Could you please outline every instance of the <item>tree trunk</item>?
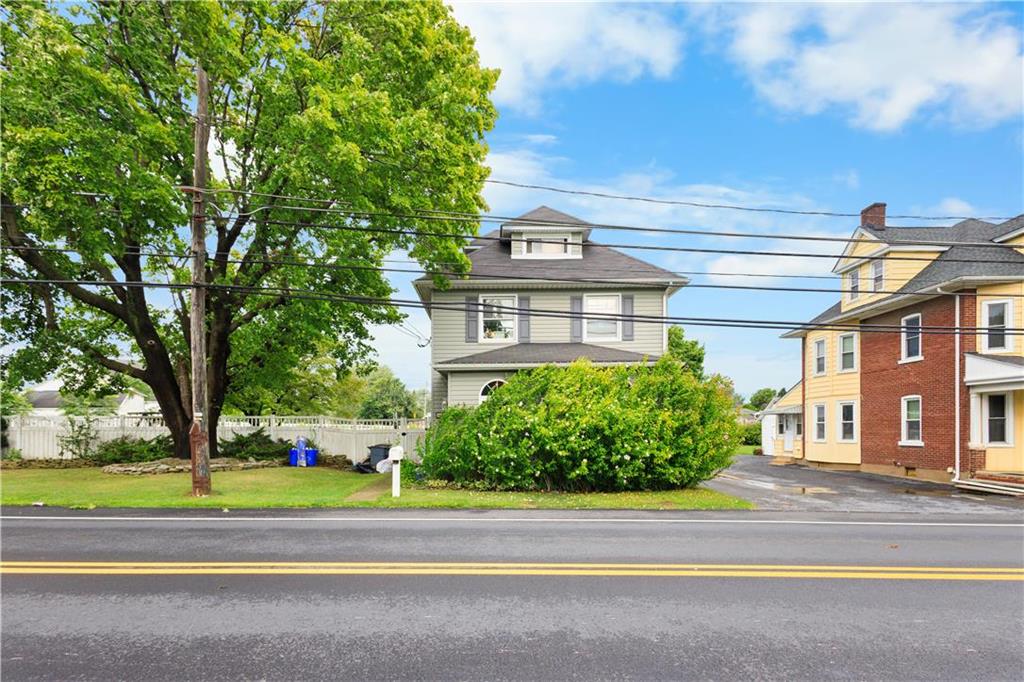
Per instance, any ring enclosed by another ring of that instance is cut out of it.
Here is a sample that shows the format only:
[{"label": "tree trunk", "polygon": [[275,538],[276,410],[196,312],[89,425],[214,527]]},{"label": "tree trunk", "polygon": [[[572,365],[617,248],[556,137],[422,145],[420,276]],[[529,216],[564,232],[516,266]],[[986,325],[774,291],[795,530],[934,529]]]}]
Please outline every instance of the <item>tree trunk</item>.
[{"label": "tree trunk", "polygon": [[209,446],[210,458],[215,457],[218,451],[217,430],[229,382],[227,369],[230,349],[231,314],[228,301],[219,296],[213,296],[209,302],[212,309],[212,316],[207,347],[208,351],[208,373],[207,396],[209,409],[208,422]]}]

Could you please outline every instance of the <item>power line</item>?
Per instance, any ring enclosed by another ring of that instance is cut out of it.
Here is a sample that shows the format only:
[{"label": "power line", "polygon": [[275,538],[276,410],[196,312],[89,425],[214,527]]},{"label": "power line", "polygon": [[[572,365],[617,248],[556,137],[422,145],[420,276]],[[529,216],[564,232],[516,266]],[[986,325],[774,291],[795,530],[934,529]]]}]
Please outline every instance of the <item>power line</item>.
[{"label": "power line", "polygon": [[[755,207],[736,204],[707,203],[694,201],[661,199],[649,197],[572,189],[488,178],[484,181],[491,184],[563,194],[648,203],[663,205],[677,205],[700,208],[733,210],[750,212],[833,217],[861,217],[859,212],[854,213],[816,210],[804,210]],[[950,220],[982,219],[987,220],[1007,220],[1013,217],[993,216],[982,217],[974,216],[960,216],[954,215],[938,216],[898,214],[889,216],[893,219]]]},{"label": "power line", "polygon": [[[417,209],[412,213],[401,214],[384,211],[371,212],[333,206],[329,207],[276,205],[264,205],[247,212],[229,212],[222,217],[226,219],[241,216],[251,216],[263,211],[284,210],[403,218],[407,219],[442,220],[474,224],[479,223],[499,224],[512,223],[523,226],[564,227],[570,229],[590,228],[663,234],[758,239],[768,239],[855,244],[865,243],[883,247],[888,244],[879,240],[862,238],[833,236],[742,232],[702,229],[671,228],[591,222],[582,223],[531,219],[519,217],[425,209]],[[966,246],[1007,249],[1014,246],[988,241],[959,241],[930,239],[932,240],[898,241],[899,246]],[[313,199],[290,195],[271,195],[266,196],[295,200],[335,204],[340,202],[324,199]],[[208,192],[227,191],[234,193],[244,193],[240,190],[208,190]],[[916,229],[909,226],[899,226],[910,229]]]},{"label": "power line", "polygon": [[[18,284],[68,286],[73,285],[103,287],[118,286],[171,289],[186,289],[200,286],[210,289],[327,301],[340,301],[364,305],[419,308],[430,310],[476,311],[482,313],[495,309],[517,315],[569,319],[623,321],[650,324],[687,324],[693,326],[734,327],[758,329],[800,329],[858,331],[868,333],[892,333],[908,329],[905,325],[829,322],[817,323],[737,318],[692,317],[563,311],[547,309],[524,308],[477,302],[432,302],[428,304],[413,300],[315,292],[279,287],[255,287],[206,283],[201,285],[156,282],[52,279],[30,279],[0,278],[0,285]],[[984,327],[964,326],[922,325],[913,328],[923,333],[938,334],[969,334],[986,333],[990,330]],[[999,331],[1013,335],[1024,334],[1024,328],[1006,327]]]},{"label": "power line", "polygon": [[[666,284],[627,279],[563,278],[531,275],[468,273],[451,270],[410,269],[386,267],[365,261],[317,262],[260,258],[226,258],[219,261],[235,264],[247,263],[288,267],[301,267],[318,269],[370,271],[444,276],[458,278],[467,273],[478,280],[540,282],[568,284],[600,284],[640,288],[665,288]],[[752,285],[690,283],[685,284],[685,288],[810,293],[849,294],[854,292],[866,296],[874,294],[899,295],[911,295],[925,293],[920,291],[833,288],[783,287]],[[983,295],[976,292],[934,292],[927,295],[973,297]],[[188,254],[152,252],[137,252],[143,256],[186,258]],[[761,276],[759,274],[735,273],[714,273],[694,272],[699,275]],[[1008,293],[999,296],[1018,298],[1024,298],[1024,294]],[[604,270],[605,273],[621,272],[631,274],[628,270]],[[55,249],[59,251],[76,252],[72,249]],[[429,338],[424,334],[418,333],[422,339]],[[20,249],[31,249],[35,247],[14,247]]]},{"label": "power line", "polygon": [[[594,248],[616,248],[671,252],[703,253],[781,257],[839,259],[848,257],[843,255],[796,252],[725,249],[613,243],[589,243],[585,245]],[[326,224],[295,221],[264,220],[263,223],[285,226],[370,233],[380,233],[413,236],[429,236],[450,238],[460,236],[451,233],[408,229]],[[932,262],[936,258],[909,256],[890,256],[882,254],[858,256],[854,260],[863,261],[882,260]],[[510,238],[483,235],[472,238],[477,240],[520,242],[534,241],[563,244],[561,240]],[[992,263],[990,259],[943,258],[943,262],[970,263]],[[432,220],[423,216],[403,216],[399,214],[385,214],[389,217],[405,217]],[[353,212],[352,216],[364,216],[373,217],[378,214],[367,212]]]}]

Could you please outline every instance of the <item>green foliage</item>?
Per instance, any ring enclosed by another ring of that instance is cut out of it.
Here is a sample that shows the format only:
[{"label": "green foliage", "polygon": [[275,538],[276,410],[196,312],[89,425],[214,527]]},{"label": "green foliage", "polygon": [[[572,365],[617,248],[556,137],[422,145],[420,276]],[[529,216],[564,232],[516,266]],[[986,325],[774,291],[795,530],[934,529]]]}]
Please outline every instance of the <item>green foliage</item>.
[{"label": "green foliage", "polygon": [[[287,458],[292,445],[287,441],[270,437],[262,427],[248,434],[237,434],[230,439],[221,440],[218,456],[240,459],[270,460]],[[311,441],[308,446],[313,447]]]},{"label": "green foliage", "polygon": [[761,445],[761,433],[762,431],[760,422],[754,422],[756,423],[741,425],[741,444],[746,445]]},{"label": "green foliage", "polygon": [[95,428],[95,419],[89,412],[79,416],[68,415],[66,428],[57,438],[61,457],[74,459],[81,458],[89,458],[93,453],[98,440],[98,434]]},{"label": "green foliage", "polygon": [[747,407],[753,410],[758,411],[763,410],[777,395],[775,390],[771,388],[763,388],[754,392],[747,403]]},{"label": "green foliage", "polygon": [[667,355],[679,361],[696,377],[700,380],[704,375],[705,347],[697,341],[685,339],[684,327],[673,325],[668,328],[668,342]]},{"label": "green foliage", "polygon": [[[83,2],[70,4],[36,1],[6,3],[0,29],[3,65],[0,69],[0,167],[4,242],[74,249],[75,255],[55,251],[11,251],[4,265],[6,278],[187,282],[190,265],[178,257],[138,256],[139,251],[173,254],[189,250],[186,227],[194,203],[179,187],[193,184],[196,64],[208,72],[213,129],[208,152],[212,189],[205,206],[212,257],[208,269],[211,283],[387,299],[393,288],[375,265],[399,248],[430,270],[466,271],[469,263],[461,248],[476,227],[467,221],[413,217],[425,209],[474,214],[487,207],[480,192],[487,174],[485,136],[497,118],[490,97],[498,72],[482,68],[470,34],[441,0],[403,2],[298,0],[286,2]],[[11,285],[0,303],[0,337],[18,386],[59,372],[71,392],[132,378],[148,382],[173,427],[179,456],[183,451],[190,409],[177,387],[177,376],[188,373],[187,294],[159,292],[128,286],[98,288]],[[232,392],[290,385],[294,371],[327,350],[342,368],[356,367],[372,353],[371,325],[398,322],[402,314],[393,306],[210,289],[207,304],[211,415],[233,405]],[[363,264],[359,269],[302,268],[307,261]],[[237,404],[260,403],[261,396],[241,396]],[[326,197],[337,211],[323,211]]]},{"label": "green foliage", "polygon": [[546,366],[516,374],[478,407],[447,408],[427,433],[421,450],[423,474],[429,479],[441,479],[472,487],[500,490],[617,491],[686,488],[707,479],[729,464],[740,433],[727,385],[719,376],[700,381],[677,361],[666,357],[653,366],[599,368],[580,360],[565,368]]},{"label": "green foliage", "polygon": [[99,443],[86,458],[100,466],[118,463],[136,463],[149,462],[174,456],[173,442],[169,436],[164,435],[148,439],[135,438],[126,436]]},{"label": "green foliage", "polygon": [[358,415],[360,419],[387,419],[417,416],[418,412],[422,412],[422,403],[418,404],[417,399],[393,373],[386,367],[377,367],[369,378],[367,393],[360,407]]}]

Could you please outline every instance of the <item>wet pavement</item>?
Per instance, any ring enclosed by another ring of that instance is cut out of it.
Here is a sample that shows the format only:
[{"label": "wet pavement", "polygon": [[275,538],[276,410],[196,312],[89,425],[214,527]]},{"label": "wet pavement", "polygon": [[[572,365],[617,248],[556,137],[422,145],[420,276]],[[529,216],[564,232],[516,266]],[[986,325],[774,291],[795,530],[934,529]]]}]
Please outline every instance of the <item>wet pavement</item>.
[{"label": "wet pavement", "polygon": [[957,489],[952,485],[857,472],[817,469],[797,464],[773,465],[769,456],[738,456],[732,467],[707,484],[710,488],[755,502],[759,510],[944,514],[967,514],[1020,513],[1024,508],[1024,499]]}]

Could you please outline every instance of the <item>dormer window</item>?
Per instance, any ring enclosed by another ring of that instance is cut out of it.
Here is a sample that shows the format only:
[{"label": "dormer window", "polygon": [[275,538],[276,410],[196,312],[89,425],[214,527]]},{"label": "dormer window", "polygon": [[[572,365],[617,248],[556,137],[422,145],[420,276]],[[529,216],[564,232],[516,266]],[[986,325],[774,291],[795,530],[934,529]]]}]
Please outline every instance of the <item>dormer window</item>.
[{"label": "dormer window", "polygon": [[548,235],[550,236],[528,237],[525,238],[525,254],[539,256],[556,256],[567,255],[569,252],[569,237],[560,235]]},{"label": "dormer window", "polygon": [[512,258],[535,259],[553,259],[582,258],[583,232],[569,231],[550,229],[534,229],[511,233],[511,246],[510,250]]}]

